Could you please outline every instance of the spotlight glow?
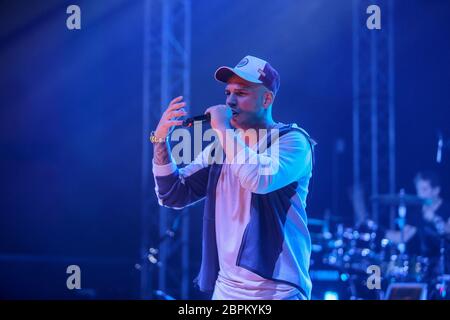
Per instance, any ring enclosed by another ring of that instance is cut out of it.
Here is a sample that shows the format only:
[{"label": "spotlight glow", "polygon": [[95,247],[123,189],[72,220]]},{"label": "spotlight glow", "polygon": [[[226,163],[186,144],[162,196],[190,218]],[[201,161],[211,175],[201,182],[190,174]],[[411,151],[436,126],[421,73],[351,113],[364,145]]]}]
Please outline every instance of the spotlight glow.
[{"label": "spotlight glow", "polygon": [[324,300],[339,300],[339,297],[337,292],[331,291],[326,291],[324,294]]}]

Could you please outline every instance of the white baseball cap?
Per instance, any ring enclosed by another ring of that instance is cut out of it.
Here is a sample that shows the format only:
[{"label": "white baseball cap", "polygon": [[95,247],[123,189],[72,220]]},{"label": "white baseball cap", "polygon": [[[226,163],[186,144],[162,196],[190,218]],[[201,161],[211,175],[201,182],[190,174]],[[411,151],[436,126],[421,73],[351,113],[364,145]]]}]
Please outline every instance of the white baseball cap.
[{"label": "white baseball cap", "polygon": [[245,80],[254,83],[262,84],[276,95],[280,85],[280,77],[278,72],[266,61],[253,56],[247,55],[233,68],[225,66],[223,66],[217,69],[214,76],[216,80],[226,83],[234,74]]}]

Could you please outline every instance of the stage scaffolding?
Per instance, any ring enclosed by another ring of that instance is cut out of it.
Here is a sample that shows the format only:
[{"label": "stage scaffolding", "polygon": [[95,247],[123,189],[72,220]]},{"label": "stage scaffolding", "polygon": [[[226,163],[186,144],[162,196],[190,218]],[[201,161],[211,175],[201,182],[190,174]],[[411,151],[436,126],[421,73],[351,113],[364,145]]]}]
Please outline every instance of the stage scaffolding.
[{"label": "stage scaffolding", "polygon": [[[141,299],[168,299],[172,296],[178,299],[187,299],[189,295],[189,290],[192,286],[189,269],[189,216],[186,209],[182,211],[177,211],[162,207],[157,204],[154,192],[154,184],[151,172],[152,146],[148,138],[152,129],[156,127],[161,115],[173,97],[183,95],[188,107],[190,105],[191,17],[191,0],[145,0],[144,5],[143,88],[142,183],[142,228],[141,251]],[[151,235],[158,232],[158,237]]]},{"label": "stage scaffolding", "polygon": [[[396,192],[395,170],[395,110],[394,33],[394,0],[353,0],[353,180],[354,186],[362,187],[369,199],[374,195],[385,193],[391,194]],[[381,10],[381,29],[369,30],[365,23],[370,15],[366,10],[371,5],[378,5]],[[381,220],[379,203],[371,202],[369,207],[370,215],[366,216],[355,215],[355,225],[366,219],[370,218],[376,222]],[[391,207],[389,223],[392,224],[395,211]]]}]

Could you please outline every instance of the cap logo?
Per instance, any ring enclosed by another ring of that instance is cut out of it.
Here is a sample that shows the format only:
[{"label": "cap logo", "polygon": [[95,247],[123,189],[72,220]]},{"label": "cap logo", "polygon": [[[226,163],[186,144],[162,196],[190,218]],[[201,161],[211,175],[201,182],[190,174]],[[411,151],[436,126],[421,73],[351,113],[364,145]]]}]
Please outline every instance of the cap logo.
[{"label": "cap logo", "polygon": [[259,74],[260,73],[264,78],[266,76],[265,72],[261,69],[260,68],[257,70]]},{"label": "cap logo", "polygon": [[248,64],[249,61],[248,58],[245,58],[241,60],[236,66],[236,68],[240,68]]}]

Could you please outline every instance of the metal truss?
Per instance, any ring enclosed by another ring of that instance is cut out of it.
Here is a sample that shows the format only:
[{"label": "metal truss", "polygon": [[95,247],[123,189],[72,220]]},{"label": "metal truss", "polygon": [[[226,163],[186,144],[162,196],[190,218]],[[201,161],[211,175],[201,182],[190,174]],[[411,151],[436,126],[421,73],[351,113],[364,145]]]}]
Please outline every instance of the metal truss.
[{"label": "metal truss", "polygon": [[[156,127],[162,113],[168,105],[171,99],[182,94],[189,107],[190,103],[191,5],[190,0],[145,0],[144,14],[143,83],[143,108],[142,201],[141,281],[141,298],[145,299],[154,298],[161,298],[166,299],[172,296],[187,300],[192,282],[190,278],[189,265],[189,214],[185,214],[187,210],[181,211],[176,211],[159,206],[154,195],[154,183],[151,174],[152,146],[148,139],[151,130]],[[151,235],[157,232],[158,236]]]},{"label": "metal truss", "polygon": [[[394,0],[353,0],[353,178],[354,186],[362,187],[369,196],[384,193],[395,193],[395,118],[394,85]],[[366,11],[370,5],[378,5],[381,10],[381,29],[368,30],[366,24],[369,15]],[[363,219],[370,218],[378,223],[380,219],[380,208],[378,203],[371,202],[371,217],[365,217],[355,216],[355,224],[361,223]],[[393,212],[391,207],[391,222]]]}]

